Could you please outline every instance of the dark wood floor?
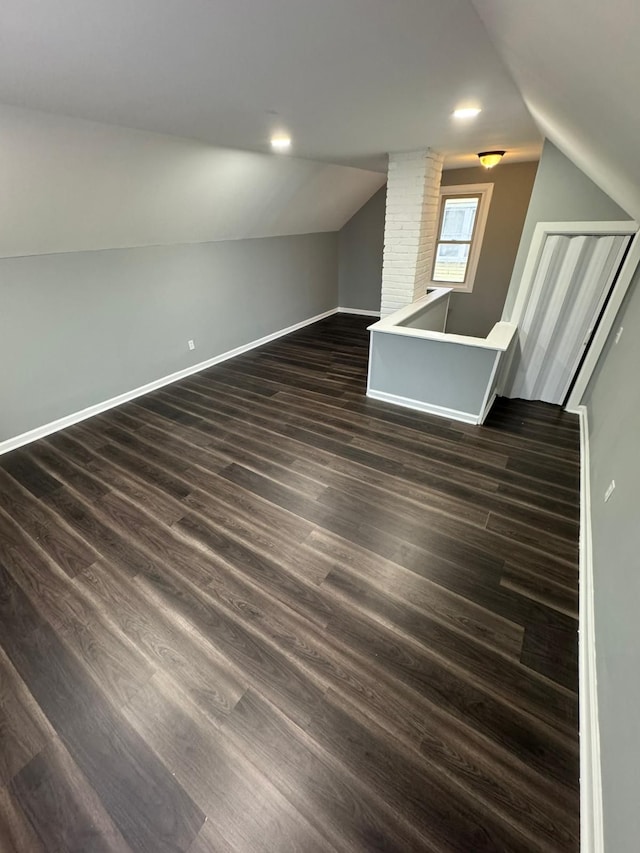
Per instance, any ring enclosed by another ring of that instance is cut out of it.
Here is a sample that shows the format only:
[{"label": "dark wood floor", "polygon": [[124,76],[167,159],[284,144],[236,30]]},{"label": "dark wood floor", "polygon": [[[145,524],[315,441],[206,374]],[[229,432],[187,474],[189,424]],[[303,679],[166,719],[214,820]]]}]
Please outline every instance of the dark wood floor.
[{"label": "dark wood floor", "polygon": [[1,458],[0,462],[0,847],[2,851],[375,851],[576,851],[578,847],[577,635],[578,433],[574,418],[546,405],[498,401],[485,427],[466,426],[366,400],[367,322],[342,314]]}]

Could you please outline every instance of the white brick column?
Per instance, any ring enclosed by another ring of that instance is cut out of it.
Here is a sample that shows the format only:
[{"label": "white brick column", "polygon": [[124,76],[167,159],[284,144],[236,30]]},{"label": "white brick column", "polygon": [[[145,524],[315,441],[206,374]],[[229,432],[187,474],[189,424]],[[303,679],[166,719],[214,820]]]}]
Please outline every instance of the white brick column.
[{"label": "white brick column", "polygon": [[430,149],[421,151],[389,155],[384,244],[381,304],[381,316],[387,315],[424,295],[430,278],[433,259],[433,249],[436,233],[443,155]]}]

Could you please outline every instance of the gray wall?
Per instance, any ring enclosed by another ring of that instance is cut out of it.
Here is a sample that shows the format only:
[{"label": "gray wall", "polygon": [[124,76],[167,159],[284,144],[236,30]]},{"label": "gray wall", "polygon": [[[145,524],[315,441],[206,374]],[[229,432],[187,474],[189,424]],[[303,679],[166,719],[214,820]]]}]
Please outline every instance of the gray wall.
[{"label": "gray wall", "polygon": [[546,139],[534,184],[505,305],[505,319],[509,319],[525,264],[534,230],[538,222],[557,221],[620,221],[632,218],[610,198],[548,140]]},{"label": "gray wall", "polygon": [[443,298],[427,306],[419,312],[413,314],[407,320],[396,323],[399,326],[429,331],[445,332],[446,322],[449,302],[449,298]]},{"label": "gray wall", "polygon": [[373,332],[370,369],[370,389],[476,416],[480,415],[483,401],[495,363],[496,352],[492,350],[452,343],[382,332]]},{"label": "gray wall", "polygon": [[[591,488],[597,669],[604,810],[605,849],[614,853],[636,853],[640,836],[640,811],[638,807],[640,784],[640,500],[640,384],[638,380],[640,361],[640,274],[638,270],[585,395],[590,427]],[[612,478],[617,485],[606,505],[603,500],[604,493]],[[615,334],[622,324],[624,331],[619,343],[614,345]]]},{"label": "gray wall", "polygon": [[380,311],[385,213],[386,187],[382,187],[343,227],[339,233],[339,306],[374,311]]},{"label": "gray wall", "polygon": [[[469,294],[452,294],[447,329],[453,333],[485,337],[500,318],[509,283],[536,172],[536,163],[506,164],[490,172],[480,167],[444,171],[442,181],[443,186],[476,183],[494,183],[494,191],[473,293]],[[378,311],[380,307],[386,192],[384,186],[361,208],[341,230],[339,236],[339,304],[344,307]]]},{"label": "gray wall", "polygon": [[537,169],[536,161],[512,164],[502,164],[490,171],[480,167],[448,170],[442,173],[442,186],[484,183],[493,183],[494,188],[473,290],[471,293],[452,293],[447,326],[447,332],[480,337],[485,337],[496,322],[500,320],[510,281]]},{"label": "gray wall", "polygon": [[[0,259],[0,401],[0,442],[333,308],[337,305],[338,237],[335,233],[45,255]],[[195,339],[196,351],[188,351],[187,339]]]}]

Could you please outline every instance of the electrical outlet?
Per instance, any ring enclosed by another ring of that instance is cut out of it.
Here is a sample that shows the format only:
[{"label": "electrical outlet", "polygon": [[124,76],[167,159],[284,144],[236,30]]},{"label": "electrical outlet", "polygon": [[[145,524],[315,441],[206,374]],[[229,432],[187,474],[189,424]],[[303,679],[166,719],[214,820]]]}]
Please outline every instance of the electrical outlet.
[{"label": "electrical outlet", "polygon": [[615,344],[616,344],[620,341],[623,331],[623,327],[621,326],[617,332],[615,338]]},{"label": "electrical outlet", "polygon": [[189,350],[194,350],[195,348],[195,344],[194,340],[189,340],[188,342],[188,346]]},{"label": "electrical outlet", "polygon": [[612,480],[607,489],[604,496],[604,502],[607,502],[610,498],[615,488],[615,480]]}]

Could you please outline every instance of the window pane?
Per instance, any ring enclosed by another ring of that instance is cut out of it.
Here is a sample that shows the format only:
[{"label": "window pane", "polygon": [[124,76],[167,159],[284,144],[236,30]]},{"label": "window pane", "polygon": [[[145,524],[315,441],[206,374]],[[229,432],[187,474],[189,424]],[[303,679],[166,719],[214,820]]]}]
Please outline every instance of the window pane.
[{"label": "window pane", "polygon": [[440,237],[441,240],[448,240],[471,241],[479,201],[478,197],[461,197],[459,198],[445,198]]},{"label": "window pane", "polygon": [[436,257],[434,268],[433,281],[463,283],[465,279],[466,270],[469,258],[470,244],[439,244],[437,248]]}]

